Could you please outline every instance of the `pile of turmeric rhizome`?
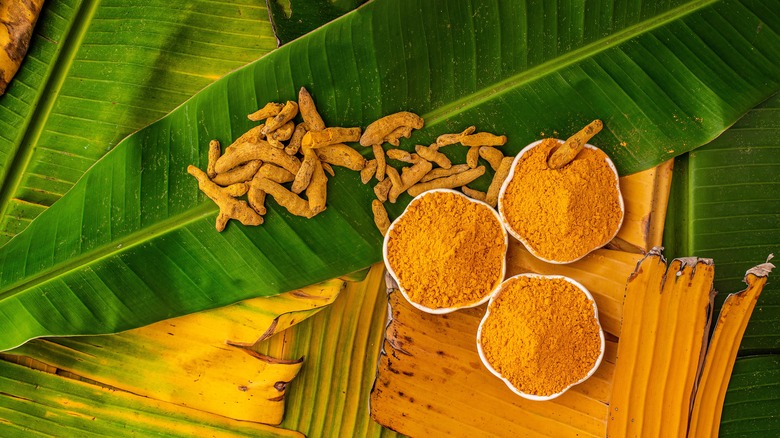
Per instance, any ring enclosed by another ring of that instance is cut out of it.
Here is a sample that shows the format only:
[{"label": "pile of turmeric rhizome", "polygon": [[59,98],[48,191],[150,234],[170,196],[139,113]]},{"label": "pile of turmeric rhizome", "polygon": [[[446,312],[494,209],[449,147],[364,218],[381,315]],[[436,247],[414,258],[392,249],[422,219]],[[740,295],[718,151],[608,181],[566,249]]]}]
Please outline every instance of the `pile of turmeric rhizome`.
[{"label": "pile of turmeric rhizome", "polygon": [[[223,151],[217,139],[209,142],[207,171],[189,165],[187,171],[196,178],[200,189],[220,207],[215,226],[221,232],[231,218],[245,225],[261,225],[266,212],[265,199],[268,195],[292,214],[312,218],[326,209],[328,175],[334,176],[333,165],[359,172],[364,185],[375,179],[372,207],[375,223],[385,237],[386,263],[407,299],[417,307],[437,314],[478,305],[491,298],[479,345],[486,361],[520,393],[542,396],[556,395],[586,377],[594,367],[603,349],[603,337],[592,299],[565,281],[542,278],[504,280],[507,243],[506,227],[542,259],[573,260],[605,244],[616,233],[623,216],[616,174],[605,163],[606,155],[599,150],[585,149],[560,170],[547,167],[547,158],[559,143],[551,139],[542,142],[518,159],[505,156],[501,149],[508,138],[468,127],[461,132],[441,135],[430,145],[416,145],[414,153],[397,148],[402,138],[423,127],[424,120],[410,111],[387,115],[362,130],[358,127],[326,127],[306,89],[300,89],[298,102],[269,103],[248,118],[262,123],[246,132]],[[383,203],[394,203],[404,191],[415,198],[392,226]],[[486,193],[467,187],[487,170],[478,160],[483,159],[495,173]],[[465,164],[454,164],[439,149],[451,146],[468,148]],[[400,171],[386,163],[390,160],[404,163]],[[501,217],[494,211],[500,202],[503,212]],[[366,160],[361,149],[373,156]],[[584,144],[590,136],[578,137]],[[459,188],[461,192],[438,190]]]}]

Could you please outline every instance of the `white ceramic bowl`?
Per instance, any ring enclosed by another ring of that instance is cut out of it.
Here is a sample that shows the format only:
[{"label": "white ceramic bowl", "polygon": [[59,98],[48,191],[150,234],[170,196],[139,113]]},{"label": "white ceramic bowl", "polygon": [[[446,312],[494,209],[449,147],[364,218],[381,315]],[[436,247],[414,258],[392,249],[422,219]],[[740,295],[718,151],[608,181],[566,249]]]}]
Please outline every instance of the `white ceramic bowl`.
[{"label": "white ceramic bowl", "polygon": [[[498,198],[498,209],[501,219],[503,225],[513,237],[520,241],[529,251],[533,255],[539,259],[549,263],[558,264],[565,264],[572,263],[581,259],[591,252],[606,245],[616,236],[622,226],[625,215],[625,207],[621,191],[619,185],[619,176],[615,166],[610,158],[606,155],[606,161],[611,170],[614,172],[621,214],[619,223],[613,235],[605,242],[592,248],[581,256],[572,260],[563,261],[547,259],[539,255],[533,247],[515,230],[514,230],[504,218],[503,207],[503,199],[507,188],[514,176],[517,165],[522,156],[544,140],[539,140],[530,144],[520,151],[513,161],[511,169],[500,190]],[[587,143],[584,147],[590,149],[597,150],[600,149]],[[556,139],[560,144],[564,144],[564,140]]]},{"label": "white ceramic bowl", "polygon": [[[443,314],[450,313],[456,310],[475,307],[485,303],[500,285],[506,273],[506,254],[508,247],[508,234],[498,213],[488,204],[484,202],[470,198],[462,193],[451,189],[434,189],[422,193],[416,197],[409,203],[404,211],[390,226],[385,236],[383,246],[383,256],[386,268],[399,287],[400,292],[409,303],[416,308],[425,312],[433,314]],[[470,202],[482,205],[495,215],[504,237],[504,253],[499,280],[489,293],[483,298],[476,302],[461,306],[445,308],[430,308],[417,303],[411,300],[406,290],[391,266],[388,260],[388,242],[395,225],[402,219],[412,205],[424,196],[442,192],[451,193],[462,197]]]},{"label": "white ceramic bowl", "polygon": [[[582,285],[578,282],[568,277],[557,275],[543,275],[529,273],[525,274],[519,274],[505,280],[494,293],[491,297],[485,314],[480,323],[477,333],[477,350],[482,362],[489,371],[504,382],[513,392],[526,399],[537,401],[545,401],[554,399],[563,394],[572,387],[583,382],[592,376],[599,367],[603,359],[605,348],[605,336],[598,317],[598,312],[596,303],[589,291]],[[524,393],[512,385],[510,381],[493,368],[487,359],[482,349],[481,342],[482,330],[485,323],[490,314],[491,307],[495,299],[500,295],[504,285],[508,282],[519,277],[523,277],[549,279],[562,279],[574,285],[584,293],[592,304],[596,322],[599,328],[600,342],[600,353],[592,368],[583,378],[576,382],[574,382],[559,392],[548,396],[542,396]]]}]

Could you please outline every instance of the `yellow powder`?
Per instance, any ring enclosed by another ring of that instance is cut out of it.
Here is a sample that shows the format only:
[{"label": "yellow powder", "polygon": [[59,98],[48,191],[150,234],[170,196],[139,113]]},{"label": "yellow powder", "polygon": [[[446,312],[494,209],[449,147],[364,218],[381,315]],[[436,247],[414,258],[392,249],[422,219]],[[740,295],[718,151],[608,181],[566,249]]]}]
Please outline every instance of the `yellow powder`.
[{"label": "yellow powder", "polygon": [[480,341],[483,352],[491,366],[523,393],[542,396],[555,394],[585,377],[594,365],[600,354],[600,328],[594,315],[592,303],[579,288],[561,278],[540,278],[518,277],[507,281],[489,307],[489,315],[483,324]]},{"label": "yellow powder", "polygon": [[599,150],[583,149],[571,163],[558,170],[551,170],[546,163],[552,149],[559,144],[555,139],[547,139],[524,154],[518,163],[512,180],[508,185],[502,199],[502,213],[509,226],[526,240],[527,246],[543,259],[566,262],[576,260],[595,248],[605,245],[612,237],[620,225],[622,218],[616,176],[606,161],[606,154]]},{"label": "yellow powder", "polygon": [[390,231],[388,239],[388,262],[412,302],[434,309],[465,305],[477,302],[489,294],[503,279],[502,265],[506,250],[506,243],[500,222],[489,207],[469,201],[465,196],[447,192],[434,192],[414,199],[406,212]]}]

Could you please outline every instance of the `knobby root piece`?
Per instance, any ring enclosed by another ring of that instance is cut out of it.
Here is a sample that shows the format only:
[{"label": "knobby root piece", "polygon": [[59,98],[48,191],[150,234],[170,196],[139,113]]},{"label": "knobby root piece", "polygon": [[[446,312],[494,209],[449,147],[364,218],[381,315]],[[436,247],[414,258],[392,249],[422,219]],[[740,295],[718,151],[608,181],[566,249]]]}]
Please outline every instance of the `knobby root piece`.
[{"label": "knobby root piece", "polygon": [[501,187],[508,176],[514,159],[513,157],[506,157],[502,159],[500,164],[493,177],[486,196],[485,202],[495,208],[496,207],[499,194]]},{"label": "knobby root piece", "polygon": [[352,128],[332,127],[317,131],[310,131],[305,134],[302,140],[302,147],[318,148],[348,142],[355,142],[360,138],[361,128],[357,127]]},{"label": "knobby root piece", "polygon": [[267,121],[262,131],[266,136],[278,129],[294,118],[298,112],[298,104],[293,101],[287,101],[281,111],[269,121]]},{"label": "knobby root piece", "polygon": [[308,203],[309,209],[312,215],[318,214],[326,209],[327,191],[327,178],[320,162],[316,161],[310,183],[306,190],[306,195],[308,199]]},{"label": "knobby root piece", "polygon": [[466,135],[460,138],[460,143],[464,146],[472,147],[479,146],[501,146],[505,144],[507,140],[507,137],[503,135],[499,136],[486,132],[482,132],[474,134]]},{"label": "knobby root piece", "polygon": [[386,210],[382,202],[376,199],[372,201],[372,209],[375,223],[377,227],[383,236],[386,235],[390,225],[390,221]]},{"label": "knobby root piece", "polygon": [[293,121],[289,121],[283,125],[276,130],[270,135],[275,139],[281,141],[286,141],[290,139],[295,129],[295,124]]},{"label": "knobby root piece", "polygon": [[331,165],[328,163],[321,161],[320,162],[321,166],[322,166],[324,171],[332,177],[333,176],[335,176],[335,173]]},{"label": "knobby root piece", "polygon": [[289,182],[294,181],[295,175],[287,170],[276,165],[267,163],[262,165],[255,176],[259,178],[266,178],[278,183],[281,184]]},{"label": "knobby root piece", "polygon": [[247,195],[247,199],[250,206],[261,216],[266,214],[267,212],[265,205],[265,199],[266,195],[265,191],[259,188],[255,181],[263,178],[258,172],[250,183],[249,188]]},{"label": "knobby root piece", "polygon": [[372,149],[377,165],[377,167],[375,175],[377,180],[381,182],[385,179],[386,163],[386,159],[384,150],[382,146],[378,144],[372,145]]},{"label": "knobby root piece", "polygon": [[215,167],[216,162],[221,155],[221,146],[219,140],[211,140],[209,144],[208,158],[207,173],[209,177],[213,179],[217,174]]},{"label": "knobby root piece", "polygon": [[427,182],[435,179],[449,176],[464,172],[471,168],[466,164],[457,164],[459,165],[454,165],[448,169],[439,169],[441,168],[434,169],[427,173],[419,182]]},{"label": "knobby root piece", "polygon": [[360,139],[361,146],[371,146],[384,143],[391,133],[396,140],[395,135],[402,135],[406,131],[395,131],[402,127],[406,127],[416,129],[422,128],[424,123],[423,119],[414,113],[403,111],[383,117],[370,124],[366,129]]},{"label": "knobby root piece", "polygon": [[254,121],[259,121],[267,119],[274,116],[278,115],[284,106],[282,103],[268,102],[264,107],[253,113],[247,116],[249,120]]},{"label": "knobby root piece", "polygon": [[299,194],[307,188],[310,182],[315,166],[319,161],[316,153],[312,149],[304,148],[304,158],[290,190],[294,193]]},{"label": "knobby root piece", "polygon": [[402,171],[401,178],[404,185],[404,189],[407,189],[420,181],[432,168],[432,164],[426,160],[421,160],[413,166],[403,168]]},{"label": "knobby root piece", "polygon": [[479,147],[479,156],[486,160],[491,166],[492,170],[497,171],[501,164],[504,157],[503,153],[499,150],[493,147]]},{"label": "knobby root piece", "polygon": [[237,166],[252,160],[260,160],[267,163],[272,163],[282,167],[296,175],[300,167],[300,162],[298,158],[293,156],[288,155],[282,150],[271,147],[266,141],[259,140],[254,143],[243,143],[232,146],[231,150],[220,157],[215,164],[215,170],[219,173],[223,173],[229,171]]},{"label": "knobby root piece", "polygon": [[479,154],[479,147],[470,147],[469,151],[468,151],[466,159],[467,164],[471,169],[476,168],[478,164]]},{"label": "knobby root piece", "polygon": [[459,143],[461,138],[467,135],[471,134],[476,130],[476,126],[468,126],[464,131],[460,133],[446,134],[441,135],[437,138],[436,143],[437,147],[441,147]]},{"label": "knobby root piece", "polygon": [[225,193],[232,197],[238,197],[242,196],[248,192],[249,188],[249,184],[246,182],[240,182],[242,183],[237,183],[224,187]]},{"label": "knobby root piece", "polygon": [[413,198],[426,191],[438,188],[454,188],[468,184],[481,176],[485,173],[485,166],[478,166],[477,168],[446,177],[440,178],[426,182],[416,184],[408,189],[408,192]]},{"label": "knobby root piece", "polygon": [[4,94],[6,87],[18,70],[25,56],[33,33],[33,29],[40,13],[44,0],[17,1],[10,0],[0,2],[0,27],[2,31],[0,39],[0,95]]},{"label": "knobby root piece", "polygon": [[435,163],[442,168],[449,169],[452,165],[450,159],[442,153],[438,151],[438,146],[435,144],[428,147],[421,145],[417,145],[415,149],[418,155],[424,159]]},{"label": "knobby root piece", "polygon": [[388,178],[380,182],[374,186],[374,192],[377,197],[381,202],[385,202],[388,198],[388,194],[392,186],[392,181]]},{"label": "knobby root piece", "polygon": [[410,167],[407,167],[402,169],[401,179],[402,185],[398,190],[394,184],[388,195],[388,200],[394,204],[398,196],[409,188],[418,183],[422,177],[432,169],[432,164],[426,160],[419,160],[421,161]]},{"label": "knobby root piece", "polygon": [[399,149],[389,149],[386,153],[387,158],[394,160],[412,164],[415,162],[414,157],[409,152]]},{"label": "knobby root piece", "polygon": [[215,183],[221,186],[226,186],[251,180],[260,167],[262,163],[260,160],[253,160],[224,173],[219,173],[211,180]]},{"label": "knobby root piece", "polygon": [[264,140],[266,136],[262,132],[264,125],[260,125],[252,128],[243,134],[238,138],[230,145],[223,151],[223,155],[231,154],[234,149],[241,145],[245,143],[257,143]]},{"label": "knobby root piece", "polygon": [[413,128],[410,126],[402,126],[397,128],[388,134],[384,139],[384,141],[396,147],[400,145],[400,137],[408,138],[411,136],[411,132]]},{"label": "knobby root piece", "polygon": [[388,200],[393,204],[396,200],[398,195],[404,191],[404,185],[398,172],[395,168],[391,166],[387,166],[386,171],[387,175],[391,182],[391,188],[388,194]]},{"label": "knobby root piece", "polygon": [[366,161],[364,168],[360,172],[361,180],[363,184],[367,184],[375,174],[377,167],[377,161],[374,159]]},{"label": "knobby root piece", "polygon": [[296,155],[298,152],[302,144],[302,137],[306,134],[307,130],[305,123],[299,123],[296,127],[292,135],[288,144],[285,148],[285,152],[289,155]]},{"label": "knobby root piece", "polygon": [[472,189],[467,186],[462,186],[461,188],[462,192],[471,198],[474,199],[485,202],[486,198],[486,193],[484,192]]},{"label": "knobby root piece", "polygon": [[264,192],[274,198],[278,204],[288,210],[291,214],[308,218],[315,216],[309,208],[309,202],[288,190],[279,184],[266,178],[257,178],[252,181],[253,187]]},{"label": "knobby root piece", "polygon": [[278,140],[271,133],[266,139],[266,140],[270,146],[274,148],[279,150],[283,150],[285,149],[285,145]]},{"label": "knobby root piece", "polygon": [[301,115],[308,129],[312,131],[320,131],[324,129],[326,125],[317,110],[313,100],[309,92],[303,87],[302,87],[299,92],[298,104]]},{"label": "knobby root piece", "polygon": [[246,225],[260,225],[263,221],[262,217],[255,212],[245,201],[236,200],[230,193],[236,193],[235,189],[228,190],[224,188],[220,187],[209,179],[206,173],[194,166],[190,165],[187,169],[188,173],[195,177],[198,182],[199,189],[217,204],[220,209],[216,222],[216,228],[219,232],[223,231],[229,219],[235,219]]},{"label": "knobby root piece", "polygon": [[366,159],[355,149],[344,144],[336,144],[328,146],[322,147],[314,150],[321,161],[334,165],[347,168],[356,171],[362,170],[365,166]]},{"label": "knobby root piece", "polygon": [[583,149],[585,144],[594,136],[601,131],[603,125],[602,121],[597,119],[593,121],[581,130],[569,138],[561,145],[554,150],[548,159],[548,166],[552,169],[558,169],[570,163],[579,153]]}]

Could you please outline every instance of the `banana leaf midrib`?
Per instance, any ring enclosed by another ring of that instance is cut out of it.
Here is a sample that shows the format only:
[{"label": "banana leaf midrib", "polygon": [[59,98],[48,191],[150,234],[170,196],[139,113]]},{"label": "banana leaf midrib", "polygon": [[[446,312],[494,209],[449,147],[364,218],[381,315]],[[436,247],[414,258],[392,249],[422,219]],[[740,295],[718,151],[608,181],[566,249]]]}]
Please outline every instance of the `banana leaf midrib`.
[{"label": "banana leaf midrib", "polygon": [[186,226],[218,211],[218,208],[212,201],[202,203],[197,207],[184,213],[170,217],[150,227],[142,229],[114,241],[110,244],[72,258],[64,263],[19,282],[9,285],[5,291],[0,292],[0,300],[6,299],[35,286],[39,285],[81,268],[86,265],[85,261],[92,263],[128,250],[158,236]]},{"label": "banana leaf midrib", "polygon": [[26,122],[21,141],[18,146],[13,152],[13,156],[8,162],[7,166],[0,168],[0,217],[5,216],[11,200],[18,189],[33,154],[36,145],[46,125],[46,121],[50,115],[60,94],[61,89],[68,74],[101,0],[84,0],[80,5],[74,21],[67,31],[62,41],[58,42],[63,48],[45,80],[43,91],[37,97],[35,106],[38,108]]},{"label": "banana leaf midrib", "polygon": [[700,9],[716,3],[722,0],[698,0],[680,6],[647,20],[642,21],[593,42],[573,51],[567,52],[541,64],[511,76],[494,85],[485,87],[479,92],[473,93],[438,108],[421,116],[425,121],[426,126],[433,126],[445,120],[453,113],[458,113],[481,104],[502,93],[517,86],[526,84],[572,65],[626,42],[633,38],[681,18]]}]

